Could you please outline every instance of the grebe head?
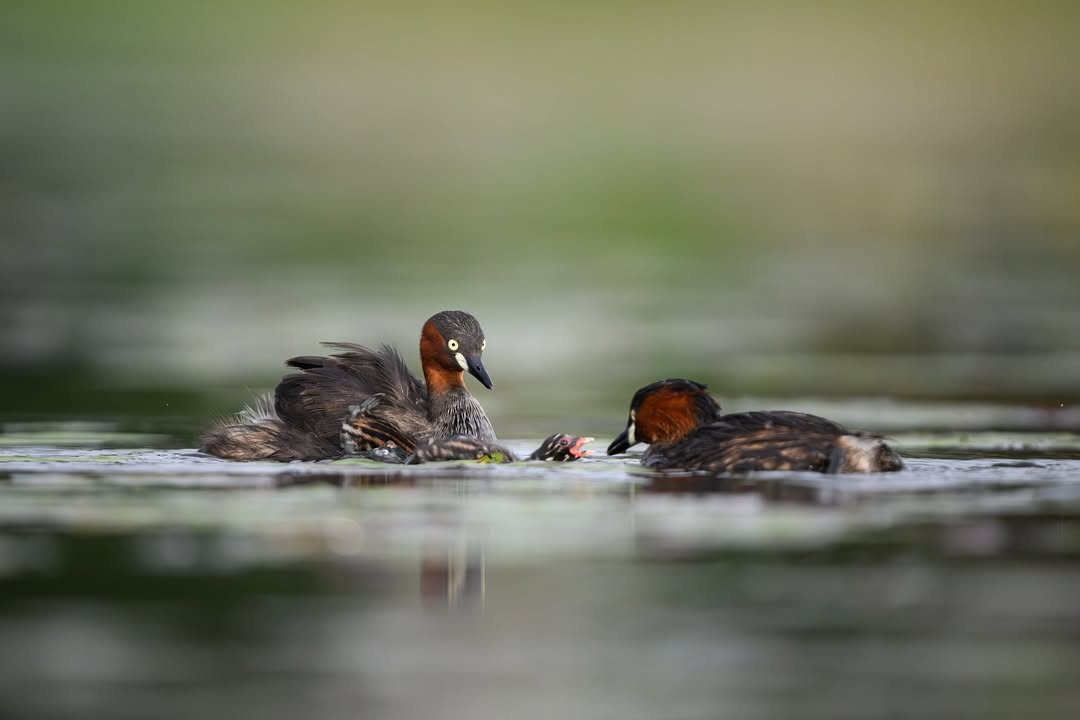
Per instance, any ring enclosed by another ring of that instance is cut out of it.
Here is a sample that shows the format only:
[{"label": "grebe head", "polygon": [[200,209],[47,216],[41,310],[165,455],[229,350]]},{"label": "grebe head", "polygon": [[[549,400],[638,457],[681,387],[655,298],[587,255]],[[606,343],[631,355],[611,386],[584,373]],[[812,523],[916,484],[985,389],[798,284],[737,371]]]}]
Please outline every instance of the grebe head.
[{"label": "grebe head", "polygon": [[712,421],[720,411],[720,407],[708,393],[705,385],[694,381],[683,379],[667,379],[650,384],[638,390],[633,397],[626,427],[613,441],[607,450],[608,455],[624,452],[636,443],[673,442],[678,441],[699,427]]},{"label": "grebe head", "polygon": [[492,382],[481,360],[486,344],[484,333],[477,320],[471,314],[461,311],[443,311],[434,315],[425,322],[422,330],[420,348],[422,361],[426,375],[429,369],[437,369],[448,373],[468,372],[476,378],[488,389],[492,388]]},{"label": "grebe head", "polygon": [[546,460],[559,462],[572,461],[588,455],[589,451],[583,449],[583,446],[595,438],[589,437],[581,437],[558,432],[546,438],[536,450],[528,458],[532,460]]}]

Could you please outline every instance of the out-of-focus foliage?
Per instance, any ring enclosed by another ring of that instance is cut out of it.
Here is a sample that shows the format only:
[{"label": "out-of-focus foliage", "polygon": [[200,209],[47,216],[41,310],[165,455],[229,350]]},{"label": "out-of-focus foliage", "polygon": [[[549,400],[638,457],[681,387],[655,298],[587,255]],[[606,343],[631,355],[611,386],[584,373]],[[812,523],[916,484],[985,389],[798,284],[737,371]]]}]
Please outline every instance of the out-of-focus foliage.
[{"label": "out-of-focus foliage", "polygon": [[319,340],[393,341],[411,361],[421,320],[441,308],[465,307],[479,317],[489,336],[488,364],[498,391],[481,398],[503,428],[542,432],[554,419],[607,417],[638,386],[659,376],[690,375],[725,393],[793,393],[1025,398],[1062,402],[1080,397],[1080,46],[1080,6],[1066,2],[854,3],[408,3],[24,3],[6,9],[0,28],[0,341],[7,411],[87,409],[114,392],[139,391],[137,407],[167,413],[154,399],[194,391],[210,400],[183,411],[222,410],[252,390],[273,385],[284,357],[312,351]]}]

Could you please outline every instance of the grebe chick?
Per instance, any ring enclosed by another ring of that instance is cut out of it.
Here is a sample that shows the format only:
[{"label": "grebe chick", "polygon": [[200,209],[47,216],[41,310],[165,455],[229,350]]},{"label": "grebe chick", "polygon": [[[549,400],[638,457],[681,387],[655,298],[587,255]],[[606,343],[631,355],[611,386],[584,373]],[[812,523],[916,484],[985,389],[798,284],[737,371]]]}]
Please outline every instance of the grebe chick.
[{"label": "grebe chick", "polygon": [[[430,440],[417,446],[413,453],[409,453],[393,442],[373,450],[353,453],[357,456],[386,463],[415,464],[430,462],[465,460],[475,460],[499,463],[510,463],[518,460],[512,451],[499,443],[471,437],[459,436],[440,440]],[[590,454],[582,447],[595,438],[556,433],[545,439],[525,460],[534,461],[570,462]]]},{"label": "grebe chick", "polygon": [[[453,460],[483,460],[502,463],[515,462],[518,458],[507,448],[497,443],[485,441],[470,437],[457,437],[443,440],[434,440],[419,446],[410,462],[417,463]],[[590,453],[582,447],[594,439],[590,437],[581,437],[557,432],[547,438],[525,459],[531,461],[544,461],[567,462],[576,460]]]}]

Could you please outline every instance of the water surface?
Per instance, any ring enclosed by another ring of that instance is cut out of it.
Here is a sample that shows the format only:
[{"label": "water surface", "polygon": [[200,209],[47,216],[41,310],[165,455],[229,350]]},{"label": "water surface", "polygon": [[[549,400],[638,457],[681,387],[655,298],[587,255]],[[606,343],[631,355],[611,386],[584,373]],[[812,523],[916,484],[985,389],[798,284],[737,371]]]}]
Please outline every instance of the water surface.
[{"label": "water surface", "polygon": [[[632,458],[596,456],[572,464],[445,463],[406,467],[352,461],[283,464],[222,462],[155,437],[72,436],[70,426],[34,442],[34,428],[8,434],[0,455],[0,698],[15,717],[321,716],[590,718],[865,717],[890,713],[960,717],[1071,716],[1080,699],[1077,688],[1080,573],[1080,440],[1069,432],[897,433],[908,467],[898,474],[860,476],[770,473],[742,478],[644,474]],[[160,448],[103,447],[141,440]],[[511,449],[527,452],[539,441],[520,440]]]}]

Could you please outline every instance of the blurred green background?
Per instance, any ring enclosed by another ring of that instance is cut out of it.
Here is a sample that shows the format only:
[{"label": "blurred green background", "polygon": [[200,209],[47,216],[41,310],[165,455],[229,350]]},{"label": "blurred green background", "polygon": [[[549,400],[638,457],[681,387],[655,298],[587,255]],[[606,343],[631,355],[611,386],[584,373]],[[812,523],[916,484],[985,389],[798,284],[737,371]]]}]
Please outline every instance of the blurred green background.
[{"label": "blurred green background", "polygon": [[438,309],[473,311],[486,329],[494,393],[476,390],[504,437],[562,429],[616,430],[632,390],[658,377],[683,375],[709,382],[720,396],[859,396],[1068,404],[1080,396],[1080,6],[1071,2],[908,2],[443,3],[18,2],[6,4],[0,23],[0,344],[3,417],[163,417],[191,430],[275,383],[285,357],[312,352],[321,339],[395,343],[415,368],[419,325]]}]

